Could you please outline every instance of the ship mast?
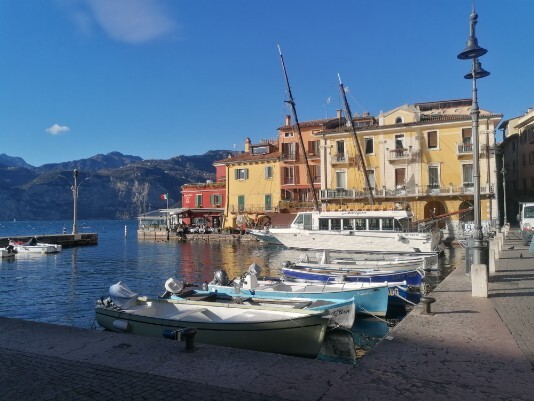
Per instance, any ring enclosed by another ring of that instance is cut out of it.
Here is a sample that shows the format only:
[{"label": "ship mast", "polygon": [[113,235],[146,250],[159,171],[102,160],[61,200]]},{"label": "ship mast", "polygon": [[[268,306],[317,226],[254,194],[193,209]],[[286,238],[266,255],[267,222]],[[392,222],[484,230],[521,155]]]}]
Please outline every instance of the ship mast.
[{"label": "ship mast", "polygon": [[344,105],[347,119],[352,129],[353,134],[355,143],[357,148],[366,183],[369,193],[369,201],[371,205],[374,205],[374,196],[370,184],[369,178],[367,172],[365,161],[363,156],[360,144],[358,140],[357,135],[352,117],[351,111],[347,100],[345,90],[343,85],[339,74],[338,73],[339,85],[340,90],[344,101]]},{"label": "ship mast", "polygon": [[279,44],[278,46],[279,53],[288,93],[290,99],[285,101],[287,103],[291,106],[293,116],[295,120],[296,127],[300,145],[305,161],[308,179],[311,189],[313,195],[314,205],[314,209],[319,212],[319,204],[316,192],[313,183],[313,179],[310,168],[309,164],[306,150],[304,144],[298,119],[294,101],[288,78],[284,61],[280,46]]}]

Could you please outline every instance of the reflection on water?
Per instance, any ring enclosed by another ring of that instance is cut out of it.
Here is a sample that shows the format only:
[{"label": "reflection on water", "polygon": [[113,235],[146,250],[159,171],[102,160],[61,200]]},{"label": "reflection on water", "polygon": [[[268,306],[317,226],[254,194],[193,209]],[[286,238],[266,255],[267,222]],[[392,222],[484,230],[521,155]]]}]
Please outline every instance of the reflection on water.
[{"label": "reflection on water", "polygon": [[[132,290],[141,294],[154,296],[162,294],[165,280],[171,277],[194,283],[211,281],[214,271],[223,268],[231,278],[237,276],[247,269],[250,264],[257,263],[262,269],[261,275],[279,276],[282,261],[297,260],[302,251],[288,250],[281,247],[253,242],[192,241],[188,242],[138,240],[136,234],[136,221],[92,221],[78,224],[84,232],[95,232],[99,234],[99,244],[95,246],[67,248],[58,254],[38,255],[19,255],[14,259],[5,259],[0,262],[0,287],[2,291],[2,316],[89,328],[94,326],[94,304],[102,296],[106,296],[110,285],[122,280]],[[388,323],[377,319],[361,319],[356,322],[352,332],[340,333],[330,332],[324,347],[324,358],[338,350],[342,356],[338,360],[351,363],[363,352],[371,347],[388,332]],[[67,221],[52,222],[0,222],[0,237],[62,233],[64,227],[71,228],[71,223]],[[455,266],[463,267],[461,259],[464,250],[454,249],[447,252],[436,272],[429,273],[429,281],[434,287]],[[348,345],[351,337],[353,346]],[[128,233],[125,237],[125,226]]]}]

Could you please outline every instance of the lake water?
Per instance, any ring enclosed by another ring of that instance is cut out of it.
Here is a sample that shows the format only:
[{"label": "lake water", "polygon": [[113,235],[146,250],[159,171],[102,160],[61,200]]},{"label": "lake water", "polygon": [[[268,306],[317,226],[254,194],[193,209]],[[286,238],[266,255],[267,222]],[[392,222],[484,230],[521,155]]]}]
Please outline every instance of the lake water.
[{"label": "lake water", "polygon": [[[180,242],[175,240],[168,241],[137,240],[137,221],[118,221],[97,220],[78,222],[79,232],[94,232],[99,234],[99,245],[63,249],[62,253],[43,255],[19,255],[13,260],[2,260],[0,266],[1,316],[87,328],[98,328],[94,316],[95,301],[103,296],[107,297],[109,285],[121,281],[138,294],[158,296],[163,293],[165,280],[172,277],[193,283],[211,281],[214,270],[225,269],[229,277],[234,277],[245,271],[251,263],[257,263],[262,269],[261,275],[279,276],[281,262],[295,259],[303,252],[257,242],[201,241]],[[360,356],[355,350],[362,353],[388,333],[388,322],[378,319],[358,319],[351,332],[328,333],[320,358],[352,363]],[[0,222],[0,237],[37,236],[71,231],[72,221],[36,222],[17,221],[13,222]],[[463,268],[463,249],[449,249],[441,259],[438,270],[429,274],[427,278],[431,286],[437,285],[454,267]],[[401,319],[401,315],[391,317],[389,324]]]}]

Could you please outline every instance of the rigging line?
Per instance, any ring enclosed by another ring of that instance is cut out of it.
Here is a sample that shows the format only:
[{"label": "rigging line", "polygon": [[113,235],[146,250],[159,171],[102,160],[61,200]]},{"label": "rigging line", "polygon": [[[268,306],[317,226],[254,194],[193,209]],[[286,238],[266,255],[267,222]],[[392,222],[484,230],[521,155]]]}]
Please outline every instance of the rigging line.
[{"label": "rigging line", "polygon": [[286,103],[290,104],[295,120],[295,124],[297,128],[298,137],[302,152],[303,156],[304,156],[307,173],[311,191],[313,195],[314,205],[314,209],[319,212],[319,204],[316,191],[313,182],[313,178],[311,172],[305,147],[298,119],[294,100],[292,94],[288,78],[284,61],[280,46],[279,44],[278,47],[282,67],[286,83],[289,99]]}]

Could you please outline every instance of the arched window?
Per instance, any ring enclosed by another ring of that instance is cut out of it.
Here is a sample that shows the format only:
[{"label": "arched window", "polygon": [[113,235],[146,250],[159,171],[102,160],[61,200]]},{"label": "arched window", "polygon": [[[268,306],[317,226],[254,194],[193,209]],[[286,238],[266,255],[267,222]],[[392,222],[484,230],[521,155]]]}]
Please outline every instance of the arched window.
[{"label": "arched window", "polygon": [[399,124],[403,123],[403,117],[401,116],[397,116],[395,119],[395,124]]}]

